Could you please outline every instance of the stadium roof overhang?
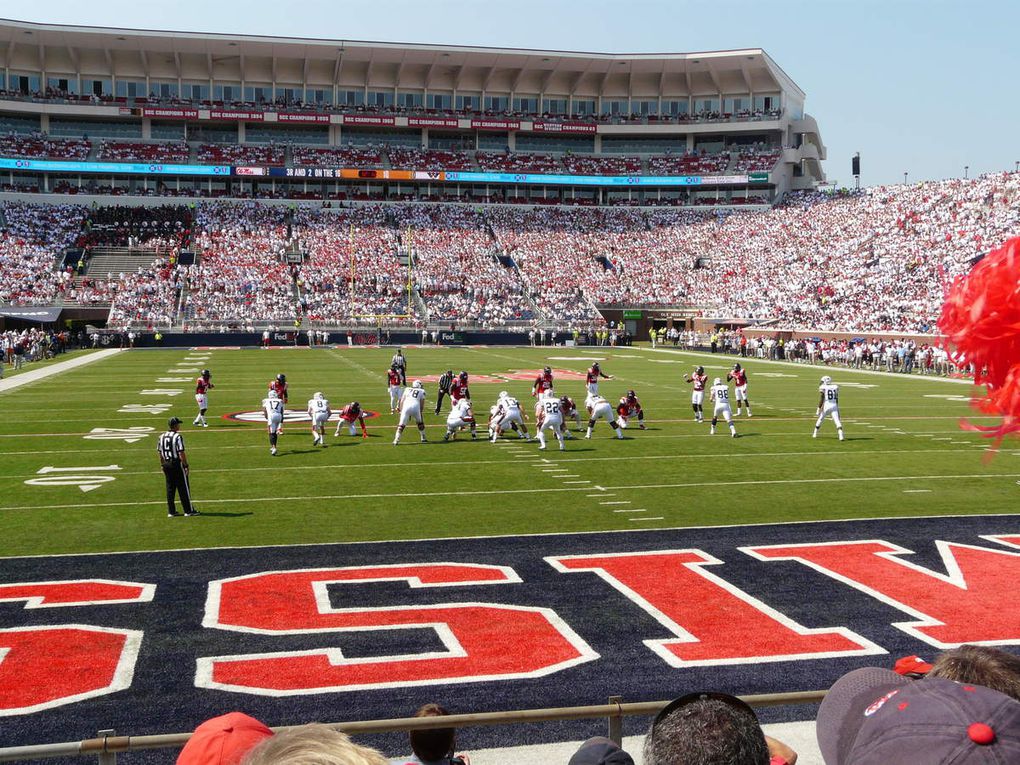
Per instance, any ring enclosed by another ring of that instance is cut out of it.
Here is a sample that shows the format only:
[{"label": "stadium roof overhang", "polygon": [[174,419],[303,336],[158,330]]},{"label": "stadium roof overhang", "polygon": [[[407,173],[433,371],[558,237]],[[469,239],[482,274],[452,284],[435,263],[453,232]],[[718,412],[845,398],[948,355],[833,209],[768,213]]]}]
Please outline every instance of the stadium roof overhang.
[{"label": "stadium roof overhang", "polygon": [[85,27],[0,20],[0,67],[37,71],[162,78],[237,80],[283,84],[317,83],[444,90],[642,97],[669,94],[707,95],[787,92],[802,101],[805,94],[762,49],[682,53],[637,53],[627,54],[356,41]]}]

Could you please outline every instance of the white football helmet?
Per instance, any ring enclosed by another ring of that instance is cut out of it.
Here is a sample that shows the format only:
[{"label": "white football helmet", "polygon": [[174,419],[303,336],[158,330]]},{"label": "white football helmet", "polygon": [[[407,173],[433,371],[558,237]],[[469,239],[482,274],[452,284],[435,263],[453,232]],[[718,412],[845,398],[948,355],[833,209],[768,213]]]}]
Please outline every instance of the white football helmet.
[{"label": "white football helmet", "polygon": [[509,396],[508,392],[504,390],[499,393],[499,398],[505,398]]},{"label": "white football helmet", "polygon": [[268,398],[273,399],[277,399],[279,398],[278,393],[274,390],[270,390],[268,393]]},{"label": "white football helmet", "polygon": [[423,386],[422,382],[419,380],[414,380],[412,384],[412,387],[421,389]]},{"label": "white football helmet", "polygon": [[822,385],[828,385],[832,383],[832,379],[830,376],[826,375],[827,376],[822,376],[821,381]]},{"label": "white football helmet", "polygon": [[720,385],[722,382],[721,378],[717,377],[715,378],[714,379],[714,385]]},{"label": "white football helmet", "polygon": [[318,400],[323,398],[323,393],[321,392],[315,392],[314,395],[314,399]]}]

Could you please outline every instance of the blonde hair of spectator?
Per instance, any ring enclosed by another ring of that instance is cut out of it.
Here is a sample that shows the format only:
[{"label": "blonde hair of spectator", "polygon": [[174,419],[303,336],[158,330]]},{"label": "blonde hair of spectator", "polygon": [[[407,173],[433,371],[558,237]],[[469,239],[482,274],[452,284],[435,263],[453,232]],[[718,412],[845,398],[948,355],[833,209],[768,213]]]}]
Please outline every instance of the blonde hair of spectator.
[{"label": "blonde hair of spectator", "polygon": [[242,765],[388,765],[388,760],[376,750],[355,744],[347,735],[325,724],[314,723],[281,731],[254,748],[242,761]]}]

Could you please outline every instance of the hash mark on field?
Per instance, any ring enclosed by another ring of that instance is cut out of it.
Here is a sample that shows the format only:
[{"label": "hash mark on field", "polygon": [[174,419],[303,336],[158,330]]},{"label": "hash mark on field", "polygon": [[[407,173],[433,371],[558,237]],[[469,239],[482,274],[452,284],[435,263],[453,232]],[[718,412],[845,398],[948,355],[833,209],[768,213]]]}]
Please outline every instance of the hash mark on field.
[{"label": "hash mark on field", "polygon": [[930,493],[933,491],[929,489],[911,489],[907,490],[903,490],[903,493]]},{"label": "hash mark on field", "polygon": [[587,480],[576,480],[574,481],[566,481],[563,483],[568,484],[586,484],[591,482]]},{"label": "hash mark on field", "polygon": [[631,504],[631,501],[605,501],[598,504],[603,505],[616,505]]},{"label": "hash mark on field", "polygon": [[952,438],[948,437],[933,437],[933,440],[940,441],[952,441]]},{"label": "hash mark on field", "polygon": [[664,518],[660,516],[656,517],[649,517],[645,517],[633,518],[628,519],[632,522],[643,522],[664,520]]},{"label": "hash mark on field", "polygon": [[595,494],[589,494],[585,496],[589,498],[590,498],[610,496],[616,496],[615,494],[601,493],[597,493]]}]

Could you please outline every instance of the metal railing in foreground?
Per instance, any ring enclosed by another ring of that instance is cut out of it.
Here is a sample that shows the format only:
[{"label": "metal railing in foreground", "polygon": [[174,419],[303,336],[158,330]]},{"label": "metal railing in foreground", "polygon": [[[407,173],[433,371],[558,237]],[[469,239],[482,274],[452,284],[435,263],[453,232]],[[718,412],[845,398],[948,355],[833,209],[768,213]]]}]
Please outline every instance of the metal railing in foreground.
[{"label": "metal railing in foreground", "polygon": [[[383,733],[435,728],[457,728],[605,718],[608,726],[607,737],[622,744],[622,722],[624,717],[639,716],[654,716],[670,701],[623,703],[620,697],[610,697],[608,704],[599,705],[466,714],[419,718],[401,718],[355,722],[333,723],[333,727],[350,735]],[[117,753],[155,749],[180,749],[193,734],[185,733],[133,736],[116,736],[113,731],[100,731],[100,737],[74,742],[0,748],[0,762],[35,760],[73,756],[98,756],[100,765],[114,765]],[[827,691],[804,691],[800,692],[741,696],[751,707],[764,707],[819,703]],[[285,726],[272,729],[278,732],[292,726]]]}]

